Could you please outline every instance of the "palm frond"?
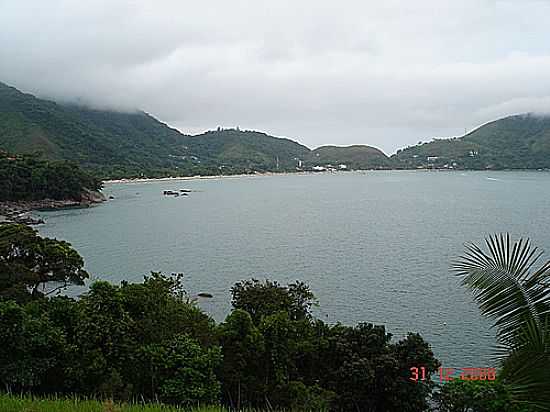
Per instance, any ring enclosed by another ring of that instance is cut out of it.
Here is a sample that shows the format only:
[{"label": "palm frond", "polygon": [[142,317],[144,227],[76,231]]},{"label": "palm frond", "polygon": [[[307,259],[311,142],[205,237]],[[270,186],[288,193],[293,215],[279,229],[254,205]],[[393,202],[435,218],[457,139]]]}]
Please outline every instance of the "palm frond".
[{"label": "palm frond", "polygon": [[550,261],[545,262],[538,270],[532,270],[543,254],[535,247],[531,247],[529,240],[520,239],[512,244],[509,235],[493,235],[486,239],[487,253],[474,244],[466,244],[466,252],[451,267],[462,278],[462,283],[471,290],[483,314],[495,320],[494,325],[497,329],[498,348],[495,355],[502,360],[501,376],[509,385],[515,402],[528,404],[549,411],[550,399]]},{"label": "palm frond", "polygon": [[452,267],[456,274],[463,277],[462,283],[471,289],[478,304],[483,314],[495,320],[499,341],[505,345],[514,342],[522,325],[526,322],[531,321],[541,330],[545,318],[548,314],[550,309],[550,261],[545,263],[539,270],[532,271],[533,267],[543,254],[535,247],[531,247],[529,240],[520,239],[512,244],[510,240],[510,236],[501,234],[489,237],[486,241],[488,252],[482,250],[474,244],[466,244],[466,253],[457,260]]}]

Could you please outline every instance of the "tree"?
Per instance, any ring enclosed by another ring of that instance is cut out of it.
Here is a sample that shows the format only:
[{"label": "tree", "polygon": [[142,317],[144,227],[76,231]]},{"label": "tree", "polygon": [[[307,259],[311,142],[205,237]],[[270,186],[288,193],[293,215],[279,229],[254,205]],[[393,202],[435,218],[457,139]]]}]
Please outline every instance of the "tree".
[{"label": "tree", "polygon": [[494,320],[499,346],[495,354],[502,364],[501,377],[509,386],[514,402],[537,406],[546,410],[550,408],[550,260],[535,270],[535,265],[542,255],[536,247],[532,247],[529,240],[520,239],[512,244],[510,236],[501,234],[486,238],[487,253],[472,243],[466,245],[466,253],[453,264],[454,271],[462,278],[462,283],[471,290],[483,314]]},{"label": "tree", "polygon": [[482,381],[454,380],[443,385],[439,394],[437,395],[439,411],[442,412],[536,412],[534,408],[519,405],[513,403],[513,398],[508,387],[501,381]]},{"label": "tree", "polygon": [[[29,290],[34,297],[53,293],[67,287],[70,284],[83,285],[88,274],[83,268],[84,262],[81,256],[67,242],[54,239],[40,237],[36,231],[28,226],[17,224],[0,225],[0,296],[6,298],[12,297],[19,300],[28,298]],[[46,290],[45,285],[52,282],[56,286],[50,290]]]},{"label": "tree", "polygon": [[290,284],[286,287],[281,285],[276,281],[265,280],[265,283],[254,279],[236,283],[231,289],[232,297],[232,304],[235,309],[242,309],[250,314],[255,324],[258,324],[263,317],[272,315],[282,311],[287,312],[291,320],[297,320],[311,317],[311,306],[313,305],[315,297],[306,284],[302,282],[295,282]]},{"label": "tree", "polygon": [[[322,347],[319,354],[319,360],[322,366],[319,374],[320,386],[336,393],[334,404],[336,410],[415,412],[427,409],[426,399],[433,385],[430,375],[437,371],[439,365],[428,345],[419,335],[410,335],[404,340],[391,344],[391,334],[386,333],[384,326],[362,323],[354,327],[338,325],[328,328],[325,332],[327,344]],[[426,370],[426,381],[417,383],[410,381],[410,369],[414,367],[424,366]]]},{"label": "tree", "polygon": [[212,404],[219,402],[220,390],[220,384],[217,379],[215,371],[221,363],[221,352],[219,347],[203,348],[194,339],[184,335],[178,335],[166,345],[162,345],[154,347],[156,354],[152,359],[153,367],[159,371],[159,396],[162,401],[176,404],[189,405],[200,403]]},{"label": "tree", "polygon": [[97,281],[90,286],[90,290],[79,300],[79,315],[74,338],[74,352],[73,357],[76,361],[67,368],[67,374],[77,390],[83,393],[90,394],[98,393],[112,397],[127,397],[131,395],[131,386],[132,379],[129,366],[138,361],[135,356],[136,350],[139,345],[135,338],[135,323],[123,306],[123,297],[119,288],[104,281]]},{"label": "tree", "polygon": [[7,391],[25,391],[33,389],[45,383],[47,372],[59,364],[64,352],[65,342],[62,330],[56,327],[45,317],[34,317],[28,314],[23,307],[12,301],[0,302],[0,382]]},{"label": "tree", "polygon": [[124,308],[136,323],[137,338],[140,343],[160,343],[171,339],[177,334],[184,333],[196,339],[202,344],[208,346],[215,343],[214,321],[197,307],[194,301],[190,298],[183,286],[183,274],[173,274],[169,276],[154,271],[150,276],[145,276],[142,284],[133,284],[123,281],[120,288],[123,300]]},{"label": "tree", "polygon": [[223,396],[230,405],[238,410],[243,406],[250,406],[263,402],[263,397],[265,390],[263,380],[258,379],[258,372],[263,368],[262,361],[265,350],[263,336],[253,322],[249,313],[236,308],[219,327],[218,331],[223,357],[223,362],[220,373],[223,386]]}]

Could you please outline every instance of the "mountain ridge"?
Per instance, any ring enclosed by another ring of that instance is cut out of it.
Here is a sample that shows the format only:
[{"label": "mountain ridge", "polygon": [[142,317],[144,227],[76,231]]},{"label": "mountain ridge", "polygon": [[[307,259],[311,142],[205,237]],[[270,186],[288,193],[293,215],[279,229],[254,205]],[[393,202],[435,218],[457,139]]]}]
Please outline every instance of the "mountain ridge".
[{"label": "mountain ridge", "polygon": [[220,128],[195,135],[185,134],[143,111],[120,112],[86,107],[81,105],[60,103],[41,99],[0,82],[0,149],[15,153],[28,153],[41,152],[47,159],[72,161],[104,178],[185,176],[306,170],[312,170],[313,166],[344,165],[349,169],[407,169],[424,168],[471,169],[550,168],[550,116],[532,113],[518,114],[487,122],[464,136],[446,139],[438,139],[401,149],[389,158],[381,149],[366,145],[335,146],[325,145],[312,149],[292,139],[272,136],[258,131]]},{"label": "mountain ridge", "polygon": [[[217,129],[194,135],[184,134],[143,111],[123,112],[96,109],[73,104],[61,104],[24,93],[10,86],[0,83],[0,148],[17,153],[42,152],[46,158],[71,160],[86,168],[94,170],[104,177],[157,177],[170,175],[221,174],[246,173],[268,171],[293,171],[300,165],[309,164],[311,149],[291,139],[271,136],[262,132],[234,129]],[[378,167],[367,156],[361,166],[366,167]]]},{"label": "mountain ridge", "polygon": [[490,169],[529,169],[550,168],[550,115],[537,113],[523,113],[508,116],[488,122],[482,125],[463,136],[447,139],[437,139],[399,150],[392,158],[407,167],[414,168],[424,167],[433,168]]}]

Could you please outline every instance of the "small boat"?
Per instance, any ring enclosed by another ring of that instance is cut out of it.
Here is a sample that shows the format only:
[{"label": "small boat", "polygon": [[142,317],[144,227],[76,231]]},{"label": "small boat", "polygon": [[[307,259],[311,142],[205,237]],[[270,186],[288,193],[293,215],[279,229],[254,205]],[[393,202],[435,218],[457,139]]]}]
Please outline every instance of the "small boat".
[{"label": "small boat", "polygon": [[213,295],[209,293],[202,292],[197,294],[198,297],[207,298],[213,298]]}]

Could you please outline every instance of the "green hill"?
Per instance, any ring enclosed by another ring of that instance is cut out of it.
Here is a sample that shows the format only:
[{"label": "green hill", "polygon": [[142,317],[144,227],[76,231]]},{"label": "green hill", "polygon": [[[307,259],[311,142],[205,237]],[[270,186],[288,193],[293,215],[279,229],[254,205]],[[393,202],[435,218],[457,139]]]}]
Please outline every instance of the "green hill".
[{"label": "green hill", "polygon": [[215,131],[209,131],[203,134],[189,137],[189,146],[195,155],[226,167],[250,168],[257,170],[294,170],[297,164],[297,159],[302,159],[310,153],[310,149],[290,139],[273,137],[261,132],[251,131],[242,131],[235,129],[219,129]]},{"label": "green hill", "polygon": [[550,168],[550,116],[534,114],[522,114],[507,117],[485,124],[463,137],[450,139],[439,139],[400,150],[392,157],[398,160],[406,167],[446,167],[473,169],[525,169]]},{"label": "green hill", "polygon": [[130,177],[142,176],[147,177],[230,174],[272,171],[294,171],[300,163],[306,170],[313,167],[344,164],[353,169],[370,169],[440,167],[473,169],[534,168],[550,168],[550,116],[529,114],[512,116],[489,123],[460,138],[439,139],[400,150],[390,158],[378,149],[363,145],[343,147],[325,146],[312,150],[290,139],[274,137],[260,132],[235,129],[220,129],[193,136],[183,134],[144,112],[119,112],[93,109],[81,106],[60,104],[32,96],[0,82],[0,149],[13,153],[25,154],[41,152],[46,159],[73,161],[103,178]]},{"label": "green hill", "polygon": [[307,158],[306,162],[310,165],[334,165],[345,164],[348,168],[355,169],[382,169],[391,168],[394,162],[380,150],[376,148],[364,145],[354,145],[345,147],[333,146],[322,146],[312,151]]},{"label": "green hill", "polygon": [[45,158],[71,160],[106,177],[157,176],[232,173],[256,171],[279,170],[294,169],[296,162],[295,158],[302,157],[309,152],[308,148],[290,140],[277,138],[258,132],[231,130],[218,130],[195,136],[185,135],[143,112],[127,113],[93,109],[74,105],[64,105],[34,97],[0,82],[0,148],[13,153],[27,153],[42,152]]}]

